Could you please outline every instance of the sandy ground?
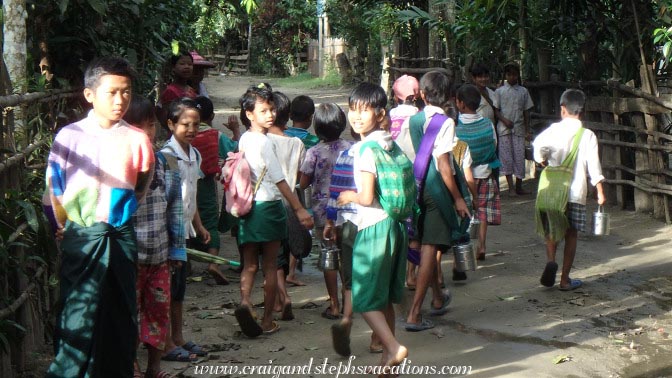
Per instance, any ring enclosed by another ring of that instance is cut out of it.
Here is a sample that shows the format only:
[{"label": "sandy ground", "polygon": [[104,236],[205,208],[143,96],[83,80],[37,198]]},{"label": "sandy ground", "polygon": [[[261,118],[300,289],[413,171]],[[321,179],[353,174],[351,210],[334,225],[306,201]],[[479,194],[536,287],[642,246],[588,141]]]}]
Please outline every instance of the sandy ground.
[{"label": "sandy ground", "polygon": [[[547,289],[538,284],[545,261],[544,243],[533,232],[533,196],[509,197],[502,197],[502,226],[489,228],[487,258],[461,285],[451,281],[452,259],[445,256],[442,264],[445,280],[454,297],[447,315],[431,319],[437,324],[434,329],[417,333],[406,332],[398,323],[406,314],[413,292],[408,292],[406,301],[397,307],[397,337],[410,351],[407,366],[413,369],[436,368],[436,373],[406,374],[401,376],[434,376],[467,375],[461,366],[466,366],[472,377],[657,377],[672,376],[670,331],[672,327],[672,287],[670,255],[671,228],[645,214],[637,214],[607,207],[612,217],[611,235],[604,237],[581,235],[572,276],[584,280],[584,288],[571,292],[561,292],[555,288]],[[279,377],[313,376],[336,377],[338,369],[376,364],[381,357],[368,351],[370,331],[360,316],[356,316],[351,337],[354,356],[349,360],[338,356],[332,349],[329,328],[333,322],[319,316],[328,305],[321,272],[316,269],[316,256],[311,256],[306,261],[300,277],[308,286],[290,288],[296,320],[281,323],[281,330],[275,334],[251,340],[240,334],[233,312],[239,299],[238,274],[223,267],[231,285],[218,287],[204,271],[205,264],[194,264],[192,282],[188,283],[185,305],[185,336],[211,349],[211,355],[193,364],[164,362],[163,367],[172,374],[187,377],[272,377],[271,373],[242,373],[254,365],[279,367],[303,366],[305,374],[278,373]],[[220,125],[229,114],[238,114],[237,99],[249,85],[264,81],[274,84],[272,79],[220,76],[207,78],[206,83],[217,110],[215,125]],[[283,91],[291,98],[299,94],[308,94],[318,102],[335,102],[345,107],[349,89],[298,91],[274,85],[274,89]],[[238,260],[233,238],[224,234],[220,256]],[[253,294],[254,303],[263,303],[260,272]],[[534,180],[525,183],[527,190],[535,191]],[[444,374],[438,372],[444,366],[456,366]],[[589,201],[588,213],[595,211],[595,201]],[[145,351],[141,349],[139,356],[144,367]],[[359,374],[339,374],[348,377],[363,376]]]}]

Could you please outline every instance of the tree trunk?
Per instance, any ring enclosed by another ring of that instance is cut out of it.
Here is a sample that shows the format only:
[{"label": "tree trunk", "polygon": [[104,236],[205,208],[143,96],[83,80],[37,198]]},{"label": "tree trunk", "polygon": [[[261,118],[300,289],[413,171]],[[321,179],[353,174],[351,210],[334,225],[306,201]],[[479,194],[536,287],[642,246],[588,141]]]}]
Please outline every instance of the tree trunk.
[{"label": "tree trunk", "polygon": [[27,91],[26,68],[27,53],[26,42],[26,23],[27,13],[25,0],[4,0],[3,5],[4,24],[3,29],[4,36],[3,43],[3,57],[8,70],[14,93],[24,93]]},{"label": "tree trunk", "polygon": [[529,76],[524,68],[525,57],[526,57],[528,46],[528,39],[526,31],[527,7],[527,0],[520,0],[519,9],[519,18],[518,22],[519,34],[519,59],[520,59],[518,63],[520,68],[521,80],[525,79]]}]

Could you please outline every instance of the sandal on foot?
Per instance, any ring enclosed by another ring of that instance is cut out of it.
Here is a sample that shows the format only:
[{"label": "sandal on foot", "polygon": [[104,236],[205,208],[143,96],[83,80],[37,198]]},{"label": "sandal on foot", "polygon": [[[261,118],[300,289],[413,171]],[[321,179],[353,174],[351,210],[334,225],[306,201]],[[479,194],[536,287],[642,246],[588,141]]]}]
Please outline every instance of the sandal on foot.
[{"label": "sandal on foot", "polygon": [[378,345],[372,345],[370,346],[369,347],[369,352],[373,354],[376,354],[383,353],[384,350],[382,346]]},{"label": "sandal on foot", "polygon": [[411,332],[416,332],[423,331],[429,329],[434,328],[434,324],[431,320],[421,318],[421,319],[420,323],[410,323],[404,322],[403,325],[406,331]]},{"label": "sandal on foot", "polygon": [[553,287],[555,283],[558,266],[557,262],[548,262],[544,270],[540,279],[541,284],[546,287]]},{"label": "sandal on foot", "polygon": [[322,313],[321,316],[324,318],[331,320],[336,320],[341,318],[341,316],[340,314],[336,315],[332,314],[331,307],[327,307]]},{"label": "sandal on foot", "polygon": [[252,314],[250,310],[247,306],[239,306],[234,312],[235,317],[238,322],[242,332],[247,336],[251,338],[257,337],[264,332],[261,326],[257,323]]},{"label": "sandal on foot", "polygon": [[197,356],[192,353],[179,346],[177,346],[163,356],[162,355],[161,360],[167,361],[186,362],[192,362],[197,360]]},{"label": "sandal on foot", "polygon": [[295,319],[292,309],[292,307],[291,303],[287,303],[283,306],[280,320],[285,321],[289,321]]},{"label": "sandal on foot", "polygon": [[429,312],[427,313],[431,316],[441,316],[447,313],[448,311],[448,307],[452,300],[452,296],[449,290],[445,290],[443,294],[443,305],[439,308],[431,308]]},{"label": "sandal on foot", "polygon": [[196,355],[200,357],[207,356],[208,352],[204,350],[201,346],[191,341],[188,342],[181,346],[183,348],[191,353]]},{"label": "sandal on foot", "polygon": [[169,373],[165,371],[161,370],[153,374],[149,371],[145,373],[144,378],[173,378],[173,376]]},{"label": "sandal on foot", "polygon": [[486,257],[486,253],[484,252],[480,252],[482,253],[478,253],[476,259],[479,261],[484,261]]},{"label": "sandal on foot", "polygon": [[332,341],[334,349],[338,354],[344,357],[348,357],[351,355],[350,342],[349,331],[348,326],[339,322],[331,326]]},{"label": "sandal on foot", "polygon": [[278,332],[280,328],[279,324],[277,322],[273,321],[272,324],[272,328],[268,330],[263,330],[263,334],[268,335]]},{"label": "sandal on foot", "polygon": [[467,277],[466,272],[462,272],[458,271],[455,269],[453,269],[452,274],[452,280],[455,281],[463,281],[467,279]]},{"label": "sandal on foot", "polygon": [[577,279],[570,279],[570,282],[568,286],[559,286],[559,290],[564,291],[569,291],[577,289],[581,287],[583,283],[582,282],[581,280]]}]

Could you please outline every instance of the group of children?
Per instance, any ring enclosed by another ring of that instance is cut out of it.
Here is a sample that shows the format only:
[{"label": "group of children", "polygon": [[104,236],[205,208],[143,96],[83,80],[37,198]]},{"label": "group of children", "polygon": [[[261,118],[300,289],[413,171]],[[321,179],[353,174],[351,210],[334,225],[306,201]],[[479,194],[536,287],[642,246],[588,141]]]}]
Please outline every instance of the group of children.
[{"label": "group of children", "polygon": [[[445,315],[452,296],[443,286],[440,258],[453,245],[469,242],[468,228],[472,215],[481,221],[477,255],[484,260],[487,225],[501,223],[498,174],[517,175],[516,187],[509,181],[511,191],[521,194],[518,150],[527,133],[525,112],[532,106],[528,93],[517,84],[517,70],[505,69],[507,82],[493,93],[487,86],[487,69],[478,65],[473,71],[475,85],[463,84],[452,98],[452,83],[444,73],[431,71],[418,80],[403,75],[393,86],[397,106],[388,111],[386,90],[377,85],[363,82],[350,92],[347,115],[336,103],[315,105],[307,95],[291,100],[266,84],[250,87],[240,98],[240,120],[247,130],[241,136],[235,115],[227,120],[232,139],[212,127],[214,108],[203,86],[190,82],[195,62],[206,63],[198,54],[177,54],[172,61],[174,80],[161,98],[158,112],[149,100],[131,95],[134,72],[123,58],[97,59],[86,71],[84,96],[94,107],[86,119],[61,129],[48,156],[47,186],[61,248],[61,303],[55,338],[56,357],[46,376],[169,377],[160,367],[160,360],[191,361],[208,353],[199,345],[184,338],[182,315],[187,273],[187,246],[218,255],[222,230],[216,185],[222,160],[232,151],[243,152],[254,191],[252,209],[233,224],[242,264],[240,283],[241,301],[234,313],[242,332],[250,338],[279,331],[273,312],[279,312],[281,321],[294,319],[286,284],[301,284],[293,273],[306,245],[292,237],[314,229],[314,237],[339,248],[342,269],[323,272],[330,303],[322,317],[339,320],[330,327],[336,353],[349,356],[352,313],[360,313],[373,332],[369,351],[381,354],[381,372],[386,376],[409,355],[396,338],[394,304],[402,300],[404,283],[416,292],[402,327],[411,333],[432,328],[434,322],[422,316],[421,308],[428,288],[433,288],[429,316]],[[569,198],[569,224],[560,288],[568,291],[582,284],[568,277],[576,245],[576,233],[585,223],[586,171],[598,189],[598,203],[605,203],[595,135],[584,130]],[[553,125],[535,144],[535,154],[543,164],[560,165],[571,149],[585,97],[571,91],[561,99],[563,123]],[[546,287],[555,285],[557,238],[547,238],[548,262],[541,280]],[[264,280],[264,311],[259,322],[252,301],[253,282],[260,263]],[[148,363],[144,375],[134,361],[138,342],[148,346]],[[160,149],[152,148],[159,122],[165,122],[171,137]],[[207,267],[217,284],[229,284],[215,263]],[[308,210],[297,194],[309,186],[313,187]],[[340,137],[349,122],[355,143]],[[465,273],[454,269],[453,280],[467,279]],[[554,220],[541,216],[547,234]],[[558,138],[568,143],[554,149]],[[342,283],[341,300],[338,291],[339,272]],[[306,131],[312,124],[316,136]]]}]

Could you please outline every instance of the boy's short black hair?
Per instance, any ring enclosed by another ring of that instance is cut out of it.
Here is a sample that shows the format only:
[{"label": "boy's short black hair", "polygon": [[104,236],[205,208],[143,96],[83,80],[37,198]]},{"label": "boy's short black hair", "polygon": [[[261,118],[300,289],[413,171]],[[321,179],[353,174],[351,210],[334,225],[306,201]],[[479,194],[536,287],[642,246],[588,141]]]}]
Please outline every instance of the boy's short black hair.
[{"label": "boy's short black hair", "polygon": [[95,60],[90,63],[85,72],[84,81],[85,87],[94,90],[98,87],[101,77],[107,75],[125,76],[132,80],[136,77],[136,72],[128,61],[120,57],[112,56],[105,57],[102,57]]},{"label": "boy's short black hair", "polygon": [[583,112],[585,104],[586,98],[584,92],[578,89],[567,89],[561,96],[560,101],[560,105],[565,107],[567,112],[571,115],[579,115]]},{"label": "boy's short black hair", "polygon": [[241,123],[248,129],[251,127],[251,123],[246,114],[247,111],[254,111],[255,106],[257,101],[273,103],[273,93],[265,86],[250,86],[247,90],[241,97],[239,100],[239,103],[241,107],[240,114]]},{"label": "boy's short black hair", "polygon": [[170,63],[171,67],[174,67],[180,58],[184,57],[188,57],[192,62],[193,64],[193,59],[192,55],[189,52],[181,50],[176,54],[171,55],[170,59]]},{"label": "boy's short black hair", "polygon": [[490,73],[488,68],[484,65],[480,63],[476,63],[478,64],[473,65],[470,71],[472,77],[479,77],[487,75]]},{"label": "boy's short black hair", "polygon": [[430,71],[423,75],[420,81],[420,89],[424,96],[425,102],[430,105],[442,107],[448,102],[449,97],[453,90],[453,86],[448,76],[442,72],[438,71]]},{"label": "boy's short black hair", "polygon": [[508,63],[504,66],[503,70],[505,74],[510,73],[520,75],[520,69],[518,65],[518,64],[511,62],[509,63]]},{"label": "boy's short black hair", "polygon": [[350,108],[354,108],[360,105],[368,106],[373,108],[377,111],[384,109],[387,105],[387,96],[383,88],[376,84],[375,84],[365,82],[361,83],[351,91],[348,102]]},{"label": "boy's short black hair", "polygon": [[178,122],[180,117],[186,109],[192,109],[198,112],[200,118],[200,112],[197,104],[195,100],[187,97],[185,97],[172,101],[169,105],[167,111],[167,119],[174,123]]},{"label": "boy's short black hair", "polygon": [[331,103],[322,103],[316,109],[314,115],[314,126],[316,135],[323,141],[330,142],[338,139],[346,126],[346,117],[344,112],[337,104]]},{"label": "boy's short black hair", "polygon": [[275,106],[276,117],[274,123],[276,125],[281,127],[285,127],[289,120],[290,112],[290,101],[288,97],[283,93],[276,90],[273,94],[273,102]]},{"label": "boy's short black hair", "polygon": [[210,121],[214,116],[214,106],[212,102],[208,97],[203,96],[199,96],[194,99],[196,103],[199,111],[201,122]]},{"label": "boy's short black hair", "polygon": [[462,84],[457,91],[457,99],[464,103],[465,106],[471,111],[475,112],[478,108],[480,104],[481,100],[481,93],[475,85],[471,84]]},{"label": "boy's short black hair", "polygon": [[135,94],[133,94],[131,100],[129,107],[123,118],[129,124],[136,126],[148,121],[152,121],[156,119],[154,104],[149,100],[143,96]]},{"label": "boy's short black hair", "polygon": [[309,96],[301,95],[294,98],[291,103],[290,110],[290,118],[295,122],[305,122],[309,121],[311,116],[313,116],[315,109],[314,101]]}]

